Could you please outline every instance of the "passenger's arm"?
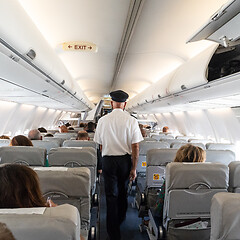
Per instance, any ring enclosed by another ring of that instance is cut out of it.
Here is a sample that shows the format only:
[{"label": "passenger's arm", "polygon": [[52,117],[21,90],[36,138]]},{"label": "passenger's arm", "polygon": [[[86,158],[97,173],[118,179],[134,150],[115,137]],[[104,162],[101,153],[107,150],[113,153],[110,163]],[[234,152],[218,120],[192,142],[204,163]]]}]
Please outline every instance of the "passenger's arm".
[{"label": "passenger's arm", "polygon": [[135,143],[131,145],[132,147],[132,168],[130,172],[130,177],[129,175],[130,180],[134,180],[136,177],[136,172],[137,164],[139,156],[139,143]]}]

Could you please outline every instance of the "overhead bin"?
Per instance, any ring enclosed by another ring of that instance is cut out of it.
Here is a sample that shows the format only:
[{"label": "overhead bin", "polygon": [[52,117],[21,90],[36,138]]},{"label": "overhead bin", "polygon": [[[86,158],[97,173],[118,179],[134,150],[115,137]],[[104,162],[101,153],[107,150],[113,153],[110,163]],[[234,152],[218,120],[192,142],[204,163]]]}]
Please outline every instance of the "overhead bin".
[{"label": "overhead bin", "polygon": [[221,7],[217,12],[212,15],[205,25],[192,36],[187,42],[192,42],[201,40],[205,39],[214,41],[226,47],[236,45],[240,43],[240,0],[231,0]]},{"label": "overhead bin", "polygon": [[[62,91],[70,97],[84,104],[86,109],[94,106],[88,99],[77,84],[74,81],[65,67],[52,48],[48,44],[30,18],[24,10],[18,1],[10,1],[0,0],[1,7],[0,10],[0,51],[17,63],[22,65],[27,69],[38,75],[42,81],[47,82],[56,88],[55,95]],[[70,102],[68,101],[65,103],[72,105],[70,98]],[[34,86],[39,84],[37,81]],[[17,84],[18,79],[16,79]]]},{"label": "overhead bin", "polygon": [[207,49],[185,63],[178,68],[170,83],[168,87],[168,92],[172,94],[188,89],[204,84],[208,82],[207,77],[208,74],[207,69],[209,63],[211,59],[213,54],[217,48],[218,46],[217,44],[213,44],[213,45],[207,48]]}]

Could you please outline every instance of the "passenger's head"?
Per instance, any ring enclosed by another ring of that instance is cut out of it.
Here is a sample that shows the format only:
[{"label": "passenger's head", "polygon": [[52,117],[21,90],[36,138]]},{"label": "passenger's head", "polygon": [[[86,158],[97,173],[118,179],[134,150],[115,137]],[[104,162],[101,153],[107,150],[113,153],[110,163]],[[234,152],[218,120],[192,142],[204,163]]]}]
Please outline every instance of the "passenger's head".
[{"label": "passenger's head", "polygon": [[85,131],[79,131],[77,136],[76,140],[89,140],[90,139],[87,132]]},{"label": "passenger's head", "polygon": [[45,207],[45,199],[44,199],[40,189],[38,177],[35,171],[27,166],[16,164],[5,164],[0,167],[0,208],[18,208],[41,207]]},{"label": "passenger's head", "polygon": [[163,126],[162,132],[165,133],[169,132],[169,129],[166,125],[164,128]]},{"label": "passenger's head", "polygon": [[139,128],[142,129],[144,128],[143,124],[139,124]]},{"label": "passenger's head", "polygon": [[128,100],[129,95],[125,92],[121,90],[118,90],[111,92],[110,95],[112,99],[111,104],[113,109],[118,108],[125,109],[126,103],[127,98]]},{"label": "passenger's head", "polygon": [[54,137],[53,134],[49,133],[45,135],[43,136],[45,137]]},{"label": "passenger's head", "polygon": [[174,160],[174,162],[205,162],[206,158],[206,152],[201,148],[197,146],[195,146],[191,144],[187,144],[181,147],[180,147],[176,154],[176,156]]},{"label": "passenger's head", "polygon": [[94,131],[95,127],[95,124],[92,122],[88,122],[87,125],[87,129],[90,131]]},{"label": "passenger's head", "polygon": [[31,141],[31,140],[26,137],[22,135],[18,135],[14,137],[13,137],[10,143],[10,146],[33,146],[32,142]]},{"label": "passenger's head", "polygon": [[41,132],[37,129],[32,129],[34,130],[30,130],[28,134],[28,138],[31,140],[42,140]]},{"label": "passenger's head", "polygon": [[68,130],[74,130],[74,128],[72,127],[68,127]]},{"label": "passenger's head", "polygon": [[84,128],[85,126],[83,122],[81,122],[79,126],[80,128]]},{"label": "passenger's head", "polygon": [[47,133],[47,131],[44,127],[41,127],[37,129],[42,133]]},{"label": "passenger's head", "polygon": [[10,140],[10,137],[9,137],[5,135],[1,135],[0,138],[1,139],[6,139]]},{"label": "passenger's head", "polygon": [[63,125],[59,127],[59,132],[62,133],[67,133],[68,131],[67,127],[64,125]]},{"label": "passenger's head", "polygon": [[15,239],[12,233],[7,227],[5,223],[0,223],[0,239],[5,240],[15,240]]}]

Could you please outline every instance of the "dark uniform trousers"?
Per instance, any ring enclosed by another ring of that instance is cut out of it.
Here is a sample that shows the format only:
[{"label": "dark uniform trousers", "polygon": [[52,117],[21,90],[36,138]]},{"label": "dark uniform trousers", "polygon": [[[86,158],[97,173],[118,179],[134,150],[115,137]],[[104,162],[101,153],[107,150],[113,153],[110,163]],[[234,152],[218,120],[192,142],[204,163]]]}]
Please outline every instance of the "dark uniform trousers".
[{"label": "dark uniform trousers", "polygon": [[107,209],[107,230],[110,240],[121,240],[120,227],[121,223],[125,220],[126,216],[127,208],[128,204],[127,197],[127,192],[129,180],[129,176],[131,168],[131,155],[127,154],[122,156],[103,156],[103,172],[105,188],[106,199]]}]

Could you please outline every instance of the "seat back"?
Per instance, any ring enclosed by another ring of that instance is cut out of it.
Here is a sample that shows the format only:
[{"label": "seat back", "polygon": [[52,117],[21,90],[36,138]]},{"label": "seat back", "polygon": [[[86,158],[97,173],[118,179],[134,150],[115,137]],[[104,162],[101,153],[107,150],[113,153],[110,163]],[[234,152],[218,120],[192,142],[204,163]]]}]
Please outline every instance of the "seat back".
[{"label": "seat back", "polygon": [[90,221],[90,213],[91,193],[90,195],[91,187],[91,181],[90,170],[84,167],[78,168],[54,167],[43,167],[41,168],[34,168],[38,175],[40,183],[41,190],[46,199],[49,197],[57,204],[62,204],[67,203],[75,206],[79,210],[81,221],[81,225],[82,233],[85,232],[85,236],[88,229],[89,231]]},{"label": "seat back", "polygon": [[45,166],[46,162],[46,149],[28,146],[4,146],[0,148],[0,163],[14,163],[26,165],[31,166]]},{"label": "seat back", "polygon": [[165,178],[165,170],[166,166],[168,163],[173,161],[176,155],[177,150],[175,149],[152,149],[147,152],[147,160],[146,179],[146,184],[148,188],[153,187],[159,188],[162,185]]},{"label": "seat back", "polygon": [[146,172],[146,155],[148,150],[153,149],[162,149],[169,148],[170,146],[168,143],[155,141],[141,141],[139,145],[139,158],[137,168],[137,172]]},{"label": "seat back", "polygon": [[69,139],[73,137],[76,138],[77,134],[78,133],[73,132],[72,134],[71,132],[65,133],[60,133],[58,132],[54,134],[54,137],[57,138],[62,138],[66,140],[67,139]]},{"label": "seat back", "polygon": [[90,169],[91,173],[91,187],[94,194],[96,179],[97,154],[96,149],[95,149],[91,147],[87,147],[79,148],[81,147],[64,148],[63,147],[59,148],[51,149],[48,156],[49,166],[55,166],[76,167],[87,167]]},{"label": "seat back", "polygon": [[240,161],[234,161],[229,164],[229,191],[232,192],[236,193],[240,193]]},{"label": "seat back", "polygon": [[144,137],[144,141],[157,141],[157,140],[151,137]]},{"label": "seat back", "polygon": [[[176,143],[171,144],[171,148],[176,149],[178,149],[183,146],[189,143],[178,142]],[[206,149],[205,145],[203,143],[199,143],[191,142],[190,144],[195,145],[193,146],[201,147],[204,151]]]},{"label": "seat back", "polygon": [[218,193],[213,196],[212,200],[211,209],[211,240],[218,240],[222,239],[226,240],[239,239],[240,233],[240,227],[239,229],[240,223],[240,194],[238,193]]},{"label": "seat back", "polygon": [[10,142],[10,140],[8,139],[0,139],[0,147],[5,146],[9,146]]},{"label": "seat back", "polygon": [[230,150],[234,152],[236,151],[236,146],[233,144],[216,143],[207,143],[206,145],[206,149],[213,150]]},{"label": "seat back", "polygon": [[73,140],[66,140],[64,141],[62,146],[65,147],[91,147],[95,149],[97,148],[97,144],[95,142],[91,141],[74,140]]},{"label": "seat back", "polygon": [[167,142],[170,146],[170,148],[172,144],[175,143],[187,143],[187,141],[182,139],[160,139],[160,141]]},{"label": "seat back", "polygon": [[34,147],[38,147],[46,149],[47,153],[48,154],[51,148],[56,148],[60,147],[60,143],[56,141],[40,140],[32,140],[33,145]]},{"label": "seat back", "polygon": [[206,162],[210,162],[223,163],[223,164],[228,165],[233,161],[235,161],[235,153],[229,150],[206,150]]},{"label": "seat back", "polygon": [[207,139],[198,139],[192,138],[194,139],[189,139],[188,142],[192,144],[193,143],[202,143],[203,145],[207,145],[206,144],[211,142],[211,140]]},{"label": "seat back", "polygon": [[61,137],[57,138],[59,137],[44,137],[43,140],[51,141],[52,142],[56,142],[56,144],[60,145],[61,147],[62,145],[65,140],[64,138],[59,138]]},{"label": "seat back", "polygon": [[27,208],[5,209],[0,209],[0,216],[1,222],[5,223],[17,240],[44,240],[48,239],[57,240],[80,240],[80,218],[79,213],[77,208],[68,204],[64,204],[56,207],[48,208],[44,207],[38,208]]},{"label": "seat back", "polygon": [[166,170],[166,189],[164,205],[164,220],[166,225],[168,220],[177,219],[190,219],[199,217],[206,218],[210,218],[210,212],[211,200],[214,194],[221,192],[227,192],[228,186],[228,168],[226,165],[219,163],[176,163],[174,162],[167,165]]},{"label": "seat back", "polygon": [[191,136],[177,136],[174,138],[178,139],[182,139],[188,141],[190,139],[197,139],[195,137]]}]

